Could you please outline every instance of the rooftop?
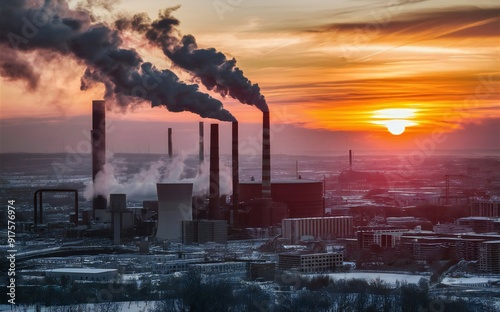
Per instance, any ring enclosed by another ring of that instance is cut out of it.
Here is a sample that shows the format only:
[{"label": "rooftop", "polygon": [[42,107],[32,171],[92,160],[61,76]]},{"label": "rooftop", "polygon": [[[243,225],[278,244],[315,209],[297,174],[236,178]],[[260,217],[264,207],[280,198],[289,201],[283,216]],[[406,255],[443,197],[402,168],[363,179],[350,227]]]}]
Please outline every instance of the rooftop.
[{"label": "rooftop", "polygon": [[57,268],[59,269],[46,270],[46,272],[63,273],[71,273],[90,274],[97,274],[113,272],[117,272],[117,269],[103,269],[83,268]]}]

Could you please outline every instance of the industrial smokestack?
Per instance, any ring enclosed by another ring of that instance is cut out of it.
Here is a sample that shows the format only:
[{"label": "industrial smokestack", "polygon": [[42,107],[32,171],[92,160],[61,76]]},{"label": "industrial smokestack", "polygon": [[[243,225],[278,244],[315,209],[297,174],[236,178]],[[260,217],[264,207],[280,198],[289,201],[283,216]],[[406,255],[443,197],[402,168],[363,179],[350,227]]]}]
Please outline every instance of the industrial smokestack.
[{"label": "industrial smokestack", "polygon": [[220,197],[219,174],[219,124],[211,124],[210,141],[210,175],[209,182],[210,180],[209,197],[209,219],[215,220],[220,218]]},{"label": "industrial smokestack", "polygon": [[351,171],[352,169],[352,150],[349,150],[349,167]]},{"label": "industrial smokestack", "polygon": [[233,210],[232,217],[229,223],[233,225],[237,214],[239,199],[239,151],[238,126],[238,122],[233,122],[232,125],[232,174],[233,204]]},{"label": "industrial smokestack", "polygon": [[94,188],[93,207],[93,217],[95,218],[96,214],[96,210],[105,210],[107,206],[107,202],[105,197],[101,195],[96,195],[95,182],[98,173],[103,170],[105,164],[106,150],[106,136],[105,129],[106,131],[105,118],[105,101],[101,100],[94,100],[92,103],[92,127],[91,134],[92,156],[92,178]]},{"label": "industrial smokestack", "polygon": [[204,159],[204,124],[203,122],[199,122],[199,161],[200,165],[203,163]]},{"label": "industrial smokestack", "polygon": [[270,116],[269,111],[263,111],[263,139],[262,162],[262,198],[266,198],[271,199],[271,175],[270,144]]},{"label": "industrial smokestack", "polygon": [[173,153],[172,150],[172,128],[168,128],[168,155],[171,160],[172,158]]}]

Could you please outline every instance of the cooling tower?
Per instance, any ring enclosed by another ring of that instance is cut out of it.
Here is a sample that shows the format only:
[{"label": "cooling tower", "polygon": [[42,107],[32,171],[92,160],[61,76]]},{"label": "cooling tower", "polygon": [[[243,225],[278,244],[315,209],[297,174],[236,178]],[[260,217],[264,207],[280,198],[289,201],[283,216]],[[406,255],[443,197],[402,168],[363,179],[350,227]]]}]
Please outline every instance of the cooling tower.
[{"label": "cooling tower", "polygon": [[158,238],[173,241],[181,241],[181,221],[192,221],[192,197],[193,183],[157,183],[158,205],[158,224],[156,236]]},{"label": "cooling tower", "polygon": [[[105,101],[101,100],[94,100],[92,103],[92,127],[91,134],[92,156],[92,177],[94,185],[94,194],[96,194],[95,186],[95,182],[97,175],[104,168],[106,153],[106,140],[105,109]],[[105,197],[101,195],[94,195],[93,202],[93,217],[96,218],[96,210],[100,210],[98,215],[102,215],[107,206],[107,202]]]},{"label": "cooling tower", "polygon": [[209,183],[210,181],[209,190],[209,219],[216,220],[220,218],[220,197],[219,174],[219,129],[218,124],[211,124],[210,141],[210,174]]}]

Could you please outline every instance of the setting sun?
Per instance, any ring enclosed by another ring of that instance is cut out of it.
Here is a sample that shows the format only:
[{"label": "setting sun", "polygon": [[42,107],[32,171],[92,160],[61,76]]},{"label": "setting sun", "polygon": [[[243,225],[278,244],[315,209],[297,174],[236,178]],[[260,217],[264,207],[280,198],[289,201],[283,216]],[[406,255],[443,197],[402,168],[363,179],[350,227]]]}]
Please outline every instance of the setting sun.
[{"label": "setting sun", "polygon": [[405,132],[407,126],[414,126],[418,123],[409,120],[415,117],[416,109],[400,108],[393,108],[389,109],[384,109],[375,111],[373,117],[374,118],[379,119],[372,123],[385,126],[391,134],[395,135],[399,135]]}]

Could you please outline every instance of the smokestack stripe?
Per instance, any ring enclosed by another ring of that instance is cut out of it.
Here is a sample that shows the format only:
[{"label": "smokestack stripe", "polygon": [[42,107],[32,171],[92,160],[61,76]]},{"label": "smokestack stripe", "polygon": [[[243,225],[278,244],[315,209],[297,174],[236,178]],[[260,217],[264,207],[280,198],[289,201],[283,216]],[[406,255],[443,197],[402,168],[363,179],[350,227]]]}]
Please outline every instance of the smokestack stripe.
[{"label": "smokestack stripe", "polygon": [[271,168],[270,153],[270,119],[269,112],[265,111],[267,112],[263,112],[263,139],[262,162],[262,198],[271,198],[271,173],[270,166]]},{"label": "smokestack stripe", "polygon": [[199,122],[199,160],[200,164],[202,164],[204,160],[204,124],[203,122]]},{"label": "smokestack stripe", "polygon": [[215,220],[220,218],[220,212],[219,214],[220,204],[220,197],[219,174],[219,124],[211,124],[210,141],[210,175],[209,182],[210,180],[209,197],[209,218]]}]

